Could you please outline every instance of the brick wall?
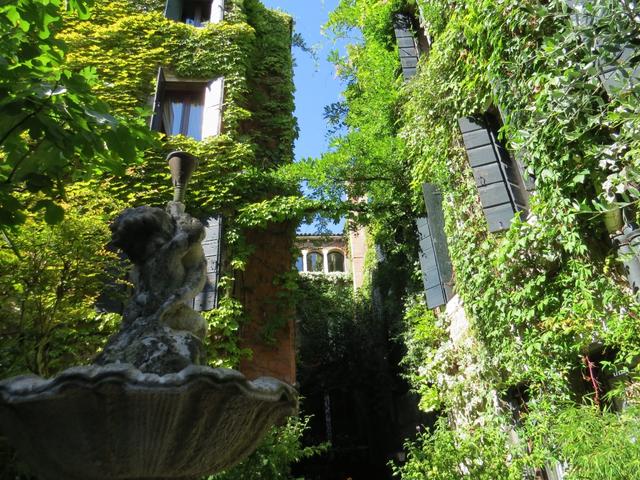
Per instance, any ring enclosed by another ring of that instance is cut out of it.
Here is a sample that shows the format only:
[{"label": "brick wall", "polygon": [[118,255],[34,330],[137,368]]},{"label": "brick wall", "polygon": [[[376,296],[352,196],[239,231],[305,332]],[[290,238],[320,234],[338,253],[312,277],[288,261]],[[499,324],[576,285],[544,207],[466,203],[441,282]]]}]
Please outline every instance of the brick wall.
[{"label": "brick wall", "polygon": [[[251,380],[261,376],[271,376],[292,384],[296,382],[295,359],[295,332],[294,309],[289,306],[283,306],[280,296],[282,289],[276,285],[277,276],[292,269],[292,257],[291,252],[296,226],[285,224],[275,224],[264,230],[256,230],[248,232],[246,241],[255,248],[244,272],[238,277],[236,294],[243,304],[250,320],[240,331],[240,348],[250,348],[253,352],[252,358],[241,362],[240,371]],[[283,326],[276,334],[273,343],[265,342],[262,334],[265,325],[274,318],[281,318]]]}]

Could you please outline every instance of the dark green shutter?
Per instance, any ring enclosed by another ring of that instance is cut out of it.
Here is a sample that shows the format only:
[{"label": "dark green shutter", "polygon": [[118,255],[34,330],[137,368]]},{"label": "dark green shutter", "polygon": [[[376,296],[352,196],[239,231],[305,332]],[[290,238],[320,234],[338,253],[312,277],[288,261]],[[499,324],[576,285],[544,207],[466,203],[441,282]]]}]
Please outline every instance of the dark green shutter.
[{"label": "dark green shutter", "polygon": [[397,43],[402,70],[405,81],[409,80],[415,75],[419,56],[419,53],[415,37],[412,31],[412,25],[411,16],[404,14],[396,14],[394,17],[394,31]]},{"label": "dark green shutter", "polygon": [[153,98],[152,109],[153,107],[153,114],[150,121],[150,128],[156,131],[160,131],[162,122],[162,105],[166,84],[163,68],[161,66],[158,70],[155,94]]},{"label": "dark green shutter", "polygon": [[458,120],[469,162],[472,169],[485,215],[491,232],[495,232],[508,229],[516,211],[526,210],[526,192],[522,183],[517,167],[506,150],[497,139],[497,132],[489,123],[486,117],[463,117]]},{"label": "dark green shutter", "polygon": [[427,217],[417,218],[420,252],[420,261],[427,304],[430,309],[446,304],[453,295],[453,272],[450,260],[444,227],[444,220],[441,194],[433,184],[423,184],[423,191],[427,213]]},{"label": "dark green shutter", "polygon": [[[610,94],[614,91],[629,86],[636,86],[640,81],[640,65],[637,64],[637,60],[633,60],[637,49],[629,45],[620,45],[619,48],[611,50],[611,46],[605,45],[603,41],[596,38],[595,51],[600,50],[605,52],[607,59],[602,58],[596,63],[599,70],[598,75],[605,90]],[[574,11],[571,16],[572,21],[576,26],[580,27],[599,28],[593,23],[602,17],[602,11],[596,12],[576,7],[584,7],[586,2],[583,0],[566,0],[567,5]]]},{"label": "dark green shutter", "polygon": [[164,14],[166,18],[171,19],[178,21],[181,21],[182,17],[182,8],[183,0],[167,0]]},{"label": "dark green shutter", "polygon": [[208,311],[216,308],[218,297],[218,284],[220,272],[221,249],[222,239],[222,219],[218,216],[214,216],[209,218],[203,222],[205,229],[205,238],[202,243],[203,248],[207,262],[207,281],[201,293],[196,296],[194,300],[194,309],[197,311]]}]

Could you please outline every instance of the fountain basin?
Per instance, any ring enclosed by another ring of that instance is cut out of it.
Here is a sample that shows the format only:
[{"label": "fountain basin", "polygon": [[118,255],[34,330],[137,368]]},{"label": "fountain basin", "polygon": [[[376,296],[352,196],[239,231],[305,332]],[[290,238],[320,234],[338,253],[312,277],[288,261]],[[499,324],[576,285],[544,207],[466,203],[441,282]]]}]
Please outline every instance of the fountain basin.
[{"label": "fountain basin", "polygon": [[141,372],[129,364],[110,364],[103,366],[74,367],[49,380],[33,376],[18,377],[0,382],[0,430],[7,436],[22,458],[40,478],[48,480],[171,479],[198,479],[231,467],[253,452],[271,426],[282,422],[297,411],[297,393],[292,387],[278,380],[266,377],[249,382],[238,371],[191,365],[178,373],[160,375]]}]

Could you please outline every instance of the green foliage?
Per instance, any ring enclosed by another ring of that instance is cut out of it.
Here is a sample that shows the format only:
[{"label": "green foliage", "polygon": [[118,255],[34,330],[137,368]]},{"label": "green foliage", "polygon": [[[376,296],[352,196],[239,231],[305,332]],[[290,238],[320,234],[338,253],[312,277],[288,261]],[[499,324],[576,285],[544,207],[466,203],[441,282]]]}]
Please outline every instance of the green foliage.
[{"label": "green foliage", "polygon": [[98,313],[94,306],[97,296],[104,291],[104,285],[122,276],[122,268],[116,255],[105,248],[110,236],[107,220],[121,205],[86,185],[79,185],[67,190],[67,200],[63,205],[65,212],[65,222],[49,226],[33,215],[29,216],[22,225],[4,231],[5,242],[0,247],[0,309],[2,320],[0,327],[0,378],[29,372],[43,376],[48,376],[73,365],[89,363],[96,352],[114,330],[118,322],[117,316]]},{"label": "green foliage", "polygon": [[[482,459],[482,465],[468,465],[472,478],[512,478],[517,472],[542,466],[556,458],[563,433],[550,427],[552,419],[582,400],[568,380],[580,372],[581,357],[596,344],[615,356],[605,368],[635,379],[634,359],[639,353],[639,306],[622,277],[602,220],[604,211],[624,205],[630,217],[637,216],[639,83],[631,73],[637,66],[638,17],[625,2],[598,0],[586,3],[579,23],[564,1],[405,1],[342,0],[327,25],[339,37],[356,31],[361,41],[348,48],[347,58],[333,57],[339,72],[348,85],[338,118],[348,131],[334,139],[335,151],[309,163],[306,171],[320,196],[336,199],[346,191],[335,187],[336,178],[344,178],[350,198],[368,198],[356,220],[367,224],[370,236],[395,268],[373,280],[373,288],[394,282],[394,292],[405,300],[407,376],[421,395],[424,409],[445,410],[450,420],[412,447],[409,463],[399,472],[408,478],[459,478],[466,456]],[[514,221],[506,234],[490,235],[457,127],[458,117],[498,111],[503,121],[501,139],[536,178],[536,191],[530,198],[530,214]],[[469,334],[455,342],[449,338],[450,320],[442,312],[430,313],[415,295],[422,288],[416,280],[415,217],[422,215],[421,184],[433,182],[442,190],[447,237],[458,293],[470,322]],[[393,12],[420,10],[432,45],[421,59],[416,77],[403,84],[391,24]],[[512,423],[500,402],[501,395],[516,384],[527,387],[529,413],[517,429],[521,444],[531,442],[534,452],[508,462],[500,427]],[[565,457],[575,478],[618,478],[614,471],[627,472],[620,459],[638,457],[629,442],[620,441],[620,455],[587,456],[575,451]],[[604,414],[600,428],[591,427],[592,447],[603,445],[610,431],[626,432],[627,427]],[[616,65],[617,84],[605,89],[600,73],[606,65]],[[626,59],[616,59],[624,45],[630,50]],[[576,409],[577,414],[590,418],[588,410]],[[624,415],[638,419],[636,410]],[[597,470],[609,462],[609,471]]]},{"label": "green foliage", "polygon": [[553,432],[559,446],[560,458],[568,462],[567,480],[588,480],[596,478],[609,479],[630,479],[636,477],[640,467],[640,446],[637,440],[640,435],[640,427],[637,408],[631,408],[619,415],[612,413],[602,413],[599,409],[592,407],[574,407],[562,411],[554,423]]},{"label": "green foliage", "polygon": [[[88,8],[92,2],[52,0],[13,0],[0,5],[0,29],[5,33],[0,38],[0,166],[0,224],[8,225],[20,223],[25,220],[25,210],[44,211],[44,218],[49,223],[58,223],[65,212],[53,201],[64,195],[64,185],[72,181],[97,176],[105,172],[123,173],[125,166],[141,158],[140,152],[150,144],[150,135],[141,121],[112,116],[107,105],[95,97],[90,88],[97,83],[95,70],[89,67],[75,68],[67,62],[65,45],[54,33],[63,26],[62,15],[66,10],[85,19],[88,15]],[[18,192],[25,189],[42,194],[41,201],[28,206]]]},{"label": "green foliage", "polygon": [[407,463],[401,467],[395,466],[394,473],[405,480],[457,480],[463,478],[471,478],[479,480],[521,480],[523,476],[522,461],[525,456],[521,446],[514,443],[504,426],[497,423],[476,426],[473,430],[459,434],[449,428],[446,421],[442,417],[437,423],[434,432],[421,434],[415,442],[407,444]]},{"label": "green foliage", "polygon": [[325,444],[311,447],[303,447],[302,442],[302,436],[308,427],[309,417],[291,417],[285,426],[273,427],[258,449],[240,464],[222,473],[209,477],[209,480],[293,480],[294,478],[291,473],[291,466],[296,462],[324,452],[329,447]]}]

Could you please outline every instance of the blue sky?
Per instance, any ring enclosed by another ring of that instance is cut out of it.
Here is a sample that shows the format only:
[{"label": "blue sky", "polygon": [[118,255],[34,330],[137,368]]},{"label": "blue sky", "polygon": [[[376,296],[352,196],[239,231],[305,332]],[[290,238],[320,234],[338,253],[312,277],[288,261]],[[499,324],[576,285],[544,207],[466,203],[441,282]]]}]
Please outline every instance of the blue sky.
[{"label": "blue sky", "polygon": [[[326,136],[326,125],[323,115],[324,106],[337,101],[343,86],[335,76],[334,66],[326,60],[330,51],[336,48],[331,40],[321,34],[321,28],[328,19],[328,15],[337,5],[340,0],[262,0],[267,7],[278,9],[290,14],[295,19],[295,31],[301,33],[308,46],[314,46],[318,48],[316,61],[299,49],[293,49],[296,61],[295,78],[296,91],[295,96],[296,110],[295,114],[298,119],[300,134],[295,146],[295,159],[319,156],[329,148]],[[315,231],[315,227],[302,225],[300,232],[309,233]],[[331,229],[337,232],[342,232],[342,224]]]}]

